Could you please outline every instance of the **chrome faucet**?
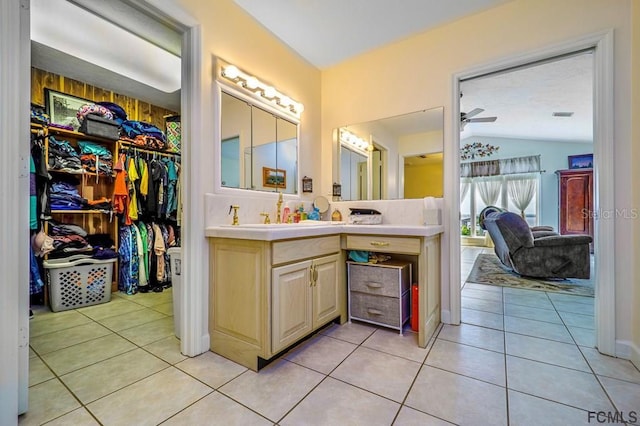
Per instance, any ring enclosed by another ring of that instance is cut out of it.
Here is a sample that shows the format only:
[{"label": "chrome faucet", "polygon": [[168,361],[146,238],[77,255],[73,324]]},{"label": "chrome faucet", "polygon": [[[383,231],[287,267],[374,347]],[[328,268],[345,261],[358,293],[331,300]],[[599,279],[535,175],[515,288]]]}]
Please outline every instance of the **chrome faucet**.
[{"label": "chrome faucet", "polygon": [[279,192],[279,195],[277,203],[276,222],[278,224],[282,223],[281,222],[281,209],[283,202],[283,197],[282,192]]}]

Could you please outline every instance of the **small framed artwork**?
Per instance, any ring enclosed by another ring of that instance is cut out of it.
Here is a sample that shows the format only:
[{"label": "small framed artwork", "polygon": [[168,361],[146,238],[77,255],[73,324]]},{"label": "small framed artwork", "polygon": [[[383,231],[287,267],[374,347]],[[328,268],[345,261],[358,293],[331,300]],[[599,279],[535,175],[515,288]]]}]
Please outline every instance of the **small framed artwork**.
[{"label": "small framed artwork", "polygon": [[593,167],[593,154],[583,154],[577,155],[568,156],[568,165],[569,169],[584,169]]},{"label": "small framed artwork", "polygon": [[282,169],[277,169],[273,168],[263,167],[263,187],[281,188],[286,189],[286,170]]},{"label": "small framed artwork", "polygon": [[91,102],[91,101],[60,92],[45,88],[45,101],[46,111],[50,118],[50,122],[57,124],[71,126],[75,128],[78,126],[77,115],[78,110],[84,105]]},{"label": "small framed artwork", "polygon": [[306,176],[305,175],[302,179],[302,190],[304,193],[308,193],[313,192],[312,180],[313,179]]}]

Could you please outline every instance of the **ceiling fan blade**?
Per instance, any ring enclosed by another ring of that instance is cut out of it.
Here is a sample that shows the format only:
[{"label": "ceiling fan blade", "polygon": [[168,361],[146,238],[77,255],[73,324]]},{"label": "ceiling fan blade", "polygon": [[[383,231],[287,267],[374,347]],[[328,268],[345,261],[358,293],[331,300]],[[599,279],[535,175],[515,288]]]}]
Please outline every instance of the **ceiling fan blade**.
[{"label": "ceiling fan blade", "polygon": [[484,109],[480,108],[474,108],[474,109],[464,114],[464,117],[467,119],[479,114],[485,111]]},{"label": "ceiling fan blade", "polygon": [[479,118],[473,118],[465,120],[466,121],[471,123],[478,122],[495,122],[497,119],[497,117],[481,117]]}]

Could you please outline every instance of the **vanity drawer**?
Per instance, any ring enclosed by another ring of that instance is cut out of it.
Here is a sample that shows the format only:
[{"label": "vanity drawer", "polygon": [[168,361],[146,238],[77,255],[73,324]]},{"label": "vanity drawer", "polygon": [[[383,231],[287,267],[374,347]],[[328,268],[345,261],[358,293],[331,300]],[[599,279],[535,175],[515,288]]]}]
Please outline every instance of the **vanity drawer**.
[{"label": "vanity drawer", "polygon": [[411,264],[407,262],[398,262],[390,261],[378,264],[368,264],[352,262],[347,262],[349,290],[376,295],[381,295],[391,297],[399,297],[409,289],[411,276]]},{"label": "vanity drawer", "polygon": [[351,291],[350,294],[350,318],[387,325],[396,329],[400,329],[409,316],[409,292],[407,292],[400,298],[387,297],[356,292]]},{"label": "vanity drawer", "polygon": [[340,250],[340,235],[332,235],[330,236],[281,241],[274,242],[272,246],[272,264],[276,265],[314,257],[318,257],[339,252]]},{"label": "vanity drawer", "polygon": [[421,245],[420,238],[416,237],[394,237],[378,235],[346,235],[346,248],[349,250],[358,250],[375,251],[389,253],[419,254]]}]

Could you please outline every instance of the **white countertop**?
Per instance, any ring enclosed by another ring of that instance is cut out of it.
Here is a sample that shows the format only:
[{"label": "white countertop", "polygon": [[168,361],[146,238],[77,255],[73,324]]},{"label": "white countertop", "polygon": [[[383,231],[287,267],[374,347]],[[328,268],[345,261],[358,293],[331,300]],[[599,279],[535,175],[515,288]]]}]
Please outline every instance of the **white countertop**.
[{"label": "white countertop", "polygon": [[210,226],[205,229],[205,237],[243,239],[267,241],[337,234],[362,234],[385,235],[412,236],[428,237],[442,233],[445,227],[439,225],[425,226],[409,225],[358,225],[330,222],[306,222],[298,224],[242,224],[237,226],[229,225]]}]

